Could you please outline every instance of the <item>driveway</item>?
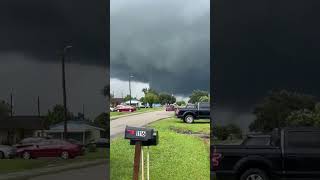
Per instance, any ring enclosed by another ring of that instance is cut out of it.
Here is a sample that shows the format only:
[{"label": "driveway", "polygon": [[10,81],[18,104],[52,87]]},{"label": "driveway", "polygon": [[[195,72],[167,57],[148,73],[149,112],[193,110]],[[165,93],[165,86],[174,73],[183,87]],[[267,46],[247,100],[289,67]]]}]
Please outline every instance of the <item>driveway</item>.
[{"label": "driveway", "polygon": [[27,180],[91,180],[108,180],[107,175],[109,175],[109,169],[107,164],[102,164],[104,165],[99,165],[91,167],[84,168],[67,171],[62,172],[48,175],[40,176],[29,179]]},{"label": "driveway", "polygon": [[131,126],[141,127],[145,126],[150,123],[161,119],[168,118],[174,115],[172,111],[167,111],[161,110],[163,111],[157,111],[140,114],[129,116],[119,118],[110,122],[110,137],[113,138],[119,135],[123,135],[126,125]]}]

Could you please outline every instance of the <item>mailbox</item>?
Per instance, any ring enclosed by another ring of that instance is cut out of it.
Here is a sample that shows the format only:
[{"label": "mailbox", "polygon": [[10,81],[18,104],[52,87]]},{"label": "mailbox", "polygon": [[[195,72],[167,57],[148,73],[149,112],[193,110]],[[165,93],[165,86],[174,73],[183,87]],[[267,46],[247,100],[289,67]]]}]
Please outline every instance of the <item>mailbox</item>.
[{"label": "mailbox", "polygon": [[143,147],[144,146],[154,146],[158,144],[158,131],[155,130],[151,128],[135,127],[131,127],[127,126],[125,130],[125,139],[129,139],[130,141],[130,145],[135,145],[137,141],[140,141]]}]

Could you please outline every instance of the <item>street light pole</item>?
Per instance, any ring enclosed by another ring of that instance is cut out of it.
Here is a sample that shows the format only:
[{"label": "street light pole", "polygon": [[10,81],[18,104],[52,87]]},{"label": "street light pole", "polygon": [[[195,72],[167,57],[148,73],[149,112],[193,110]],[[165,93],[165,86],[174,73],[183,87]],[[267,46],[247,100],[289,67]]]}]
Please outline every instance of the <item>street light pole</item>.
[{"label": "street light pole", "polygon": [[69,46],[65,46],[63,50],[62,59],[62,81],[63,97],[64,113],[64,139],[67,139],[67,117],[68,119],[67,112],[67,101],[66,88],[65,71],[65,57],[68,49],[69,49],[73,46],[67,45]]}]

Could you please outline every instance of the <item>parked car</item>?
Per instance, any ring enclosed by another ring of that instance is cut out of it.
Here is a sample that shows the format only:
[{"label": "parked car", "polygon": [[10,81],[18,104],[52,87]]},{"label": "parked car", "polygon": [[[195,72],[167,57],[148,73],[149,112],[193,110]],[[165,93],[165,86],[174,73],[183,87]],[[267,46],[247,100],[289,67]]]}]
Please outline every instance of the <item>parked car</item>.
[{"label": "parked car", "polygon": [[29,146],[33,146],[33,144],[42,142],[43,141],[47,139],[48,139],[50,138],[38,137],[28,137],[30,138],[25,138],[23,139],[18,143],[14,145],[14,147],[19,148],[21,148]]},{"label": "parked car", "polygon": [[188,123],[192,123],[197,119],[210,119],[210,103],[206,102],[202,102],[200,103],[196,103],[198,104],[192,107],[182,108],[177,108],[175,112],[176,116],[176,117],[180,118],[185,121],[184,122]]},{"label": "parked car", "polygon": [[226,180],[230,179],[237,180],[245,180],[256,179],[263,180],[286,179],[320,179],[320,168],[319,164],[320,158],[320,128],[308,128],[285,128],[281,130],[274,130],[274,132],[269,135],[260,135],[250,136],[245,139],[241,145],[211,145],[211,171],[212,175],[216,175],[217,180]]},{"label": "parked car", "polygon": [[79,145],[71,143],[67,141],[56,139],[46,139],[39,142],[34,143],[31,145],[30,143],[28,146],[17,148],[17,155],[25,159],[35,158],[42,157],[60,157],[64,159],[66,159],[73,158],[77,156],[82,155],[82,149]]},{"label": "parked car", "polygon": [[134,106],[126,105],[118,105],[116,108],[118,112],[132,112],[136,111],[136,108]]},{"label": "parked car", "polygon": [[104,138],[100,138],[96,140],[92,140],[87,146],[91,145],[95,145],[95,147],[102,148],[110,148],[110,144],[109,139]]},{"label": "parked car", "polygon": [[166,111],[175,111],[176,109],[177,108],[173,105],[167,105],[166,107]]},{"label": "parked car", "polygon": [[16,156],[16,148],[14,147],[9,146],[5,145],[0,145],[0,159],[7,159],[12,158]]}]

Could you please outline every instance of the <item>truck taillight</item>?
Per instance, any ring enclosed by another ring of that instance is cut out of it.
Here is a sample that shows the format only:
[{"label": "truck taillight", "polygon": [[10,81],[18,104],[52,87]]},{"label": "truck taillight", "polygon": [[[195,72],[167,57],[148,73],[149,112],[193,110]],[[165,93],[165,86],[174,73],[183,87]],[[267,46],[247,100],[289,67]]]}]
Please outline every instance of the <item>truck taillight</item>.
[{"label": "truck taillight", "polygon": [[180,113],[179,112],[179,109],[176,109],[176,114]]},{"label": "truck taillight", "polygon": [[222,157],[222,154],[220,153],[215,153],[217,152],[213,153],[212,162],[214,167],[220,166],[219,165],[219,161]]}]

